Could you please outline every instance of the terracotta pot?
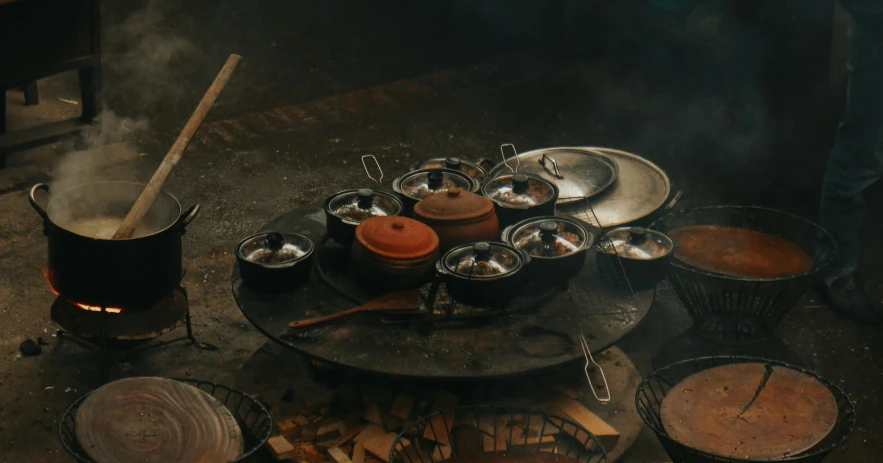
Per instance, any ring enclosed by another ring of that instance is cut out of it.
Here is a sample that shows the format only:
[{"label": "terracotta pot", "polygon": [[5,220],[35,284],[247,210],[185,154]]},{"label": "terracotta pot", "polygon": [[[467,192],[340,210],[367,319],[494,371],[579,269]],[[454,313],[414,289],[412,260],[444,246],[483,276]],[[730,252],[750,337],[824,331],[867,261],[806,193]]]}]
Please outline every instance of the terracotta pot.
[{"label": "terracotta pot", "polygon": [[414,215],[416,219],[429,225],[439,237],[441,253],[444,253],[459,245],[481,241],[496,241],[499,234],[499,221],[495,212],[494,205],[490,200],[474,193],[458,189],[453,189],[431,195],[417,203],[414,209]]},{"label": "terracotta pot", "polygon": [[439,257],[439,239],[436,233],[428,226],[415,220],[403,217],[388,216],[370,218],[360,223],[356,229],[356,236],[351,251],[351,255],[355,276],[360,285],[369,293],[374,294],[416,288],[430,280],[434,274],[435,264]]}]

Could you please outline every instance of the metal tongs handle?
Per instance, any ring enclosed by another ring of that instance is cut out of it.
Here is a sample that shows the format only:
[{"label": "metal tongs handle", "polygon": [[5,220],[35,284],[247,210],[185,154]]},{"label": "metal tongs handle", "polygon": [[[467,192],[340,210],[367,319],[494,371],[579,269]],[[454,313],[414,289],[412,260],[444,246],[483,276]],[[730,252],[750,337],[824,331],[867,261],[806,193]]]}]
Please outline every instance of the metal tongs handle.
[{"label": "metal tongs handle", "polygon": [[[513,173],[517,173],[518,169],[520,165],[520,159],[517,151],[513,144],[505,144],[501,145],[500,149],[503,160],[504,165],[510,169]],[[509,158],[507,158],[505,148],[510,147],[513,152],[515,153],[513,157],[515,160],[515,167],[509,166]]]},{"label": "metal tongs handle", "polygon": [[564,177],[560,172],[558,166],[557,161],[553,158],[544,153],[541,158],[538,162],[547,170],[546,163],[546,159],[552,164],[554,171],[552,172],[555,177],[559,179],[563,179]]},{"label": "metal tongs handle", "polygon": [[[600,402],[605,404],[611,401],[611,392],[603,369],[593,358],[587,341],[582,332],[577,320],[574,320],[574,324],[576,325],[579,335],[581,345],[586,361],[584,370],[589,386],[595,398]],[[604,384],[604,388],[607,392],[606,397],[599,397],[595,387],[589,374],[589,368],[593,365],[600,373]]]},{"label": "metal tongs handle", "polygon": [[[375,156],[371,155],[363,155],[361,158],[363,166],[369,179],[375,182],[382,191],[383,189],[382,181],[383,177],[383,173],[379,163]],[[379,178],[375,179],[371,174],[366,161],[369,158],[374,161],[375,164],[379,173]]]}]

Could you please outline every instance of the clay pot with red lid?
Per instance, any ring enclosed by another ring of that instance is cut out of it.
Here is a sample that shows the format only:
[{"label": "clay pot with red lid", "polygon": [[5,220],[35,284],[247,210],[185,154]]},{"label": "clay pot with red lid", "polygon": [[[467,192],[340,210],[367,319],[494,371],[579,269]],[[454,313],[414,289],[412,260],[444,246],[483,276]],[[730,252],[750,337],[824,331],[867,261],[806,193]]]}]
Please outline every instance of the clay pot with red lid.
[{"label": "clay pot with red lid", "polygon": [[390,216],[368,218],[360,223],[356,229],[351,253],[354,275],[362,288],[372,294],[381,294],[389,292],[416,288],[429,281],[434,274],[435,264],[439,257],[439,238],[432,228],[418,221],[404,217]]},{"label": "clay pot with red lid", "polygon": [[420,201],[414,208],[414,218],[430,226],[438,234],[442,254],[460,245],[470,243],[482,241],[496,241],[499,235],[499,223],[493,203],[489,199],[468,191],[456,188],[446,191],[433,194]]}]

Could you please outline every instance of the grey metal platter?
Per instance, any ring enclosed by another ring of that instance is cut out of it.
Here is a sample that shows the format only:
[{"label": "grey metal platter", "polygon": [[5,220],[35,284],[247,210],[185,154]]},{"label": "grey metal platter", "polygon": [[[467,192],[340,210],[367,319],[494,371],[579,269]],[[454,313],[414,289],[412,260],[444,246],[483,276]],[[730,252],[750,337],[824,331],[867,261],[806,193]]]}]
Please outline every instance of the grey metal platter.
[{"label": "grey metal platter", "polygon": [[628,152],[608,148],[592,147],[553,148],[567,150],[587,150],[602,153],[617,164],[619,173],[615,182],[607,189],[588,201],[559,205],[557,213],[575,216],[605,229],[631,223],[645,218],[663,206],[671,194],[671,183],[665,172],[649,160]]},{"label": "grey metal platter", "polygon": [[[431,331],[419,330],[411,324],[385,324],[377,316],[365,315],[293,337],[281,337],[289,322],[352,308],[354,304],[320,281],[314,272],[304,287],[285,294],[262,294],[251,291],[240,278],[237,266],[232,273],[232,288],[237,304],[244,315],[259,331],[278,344],[315,359],[363,371],[399,377],[471,380],[518,375],[562,364],[583,357],[575,322],[585,336],[592,351],[603,350],[633,329],[646,316],[653,299],[653,290],[622,294],[601,294],[611,307],[580,308],[582,314],[578,319],[554,315],[575,310],[576,305],[571,291],[564,291],[550,303],[538,310],[536,316],[502,316],[482,321],[465,321],[454,324],[434,323]],[[323,211],[311,207],[290,212],[265,225],[262,229],[305,234],[318,243],[325,230]],[[595,285],[591,273],[586,273],[579,282],[570,284]],[[584,272],[593,272],[595,265],[591,253]],[[609,310],[612,306],[631,305],[628,311]],[[595,292],[602,293],[600,285]]]}]

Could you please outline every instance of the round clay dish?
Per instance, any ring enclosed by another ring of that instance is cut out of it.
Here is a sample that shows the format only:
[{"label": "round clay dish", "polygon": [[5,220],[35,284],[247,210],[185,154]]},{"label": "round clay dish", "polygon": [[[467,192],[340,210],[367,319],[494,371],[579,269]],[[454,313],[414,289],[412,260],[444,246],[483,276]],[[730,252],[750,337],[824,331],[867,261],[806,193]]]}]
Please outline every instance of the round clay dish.
[{"label": "round clay dish", "polygon": [[356,239],[369,253],[389,259],[404,260],[420,259],[438,251],[439,239],[436,233],[427,225],[416,220],[403,217],[388,216],[386,217],[372,217],[362,222],[356,229]]},{"label": "round clay dish", "polygon": [[756,363],[744,363],[715,367],[690,376],[673,387],[664,398],[661,408],[661,420],[665,430],[672,439],[688,447],[718,456],[761,461],[773,461],[804,452],[819,443],[832,431],[838,416],[838,407],[834,396],[826,386],[813,377],[793,369]]}]

